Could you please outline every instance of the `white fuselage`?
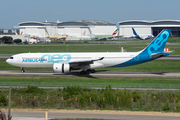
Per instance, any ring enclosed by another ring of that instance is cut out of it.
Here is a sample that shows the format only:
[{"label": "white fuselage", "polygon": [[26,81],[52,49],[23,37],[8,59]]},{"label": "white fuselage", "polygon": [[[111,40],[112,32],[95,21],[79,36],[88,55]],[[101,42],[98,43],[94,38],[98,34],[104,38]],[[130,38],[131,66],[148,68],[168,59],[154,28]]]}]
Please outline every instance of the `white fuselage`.
[{"label": "white fuselage", "polygon": [[95,61],[91,64],[88,67],[84,66],[86,68],[91,67],[89,68],[107,67],[113,66],[124,63],[125,62],[131,59],[140,53],[138,52],[98,52],[94,53],[90,52],[78,53],[68,53],[64,52],[66,53],[25,53],[13,55],[12,57],[5,61],[8,63],[15,66],[22,67],[52,67],[54,63],[74,63],[84,61],[93,60],[98,59],[103,57],[103,59],[101,60]]},{"label": "white fuselage", "polygon": [[155,37],[151,34],[147,35],[139,35],[141,39],[147,39]]}]

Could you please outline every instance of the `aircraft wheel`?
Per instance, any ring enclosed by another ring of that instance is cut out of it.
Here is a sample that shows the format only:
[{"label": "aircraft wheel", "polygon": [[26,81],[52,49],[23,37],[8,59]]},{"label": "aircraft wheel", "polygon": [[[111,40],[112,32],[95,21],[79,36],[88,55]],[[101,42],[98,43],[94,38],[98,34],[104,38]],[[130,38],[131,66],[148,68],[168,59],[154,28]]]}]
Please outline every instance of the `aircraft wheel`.
[{"label": "aircraft wheel", "polygon": [[93,69],[90,70],[91,73],[95,73],[95,70]]},{"label": "aircraft wheel", "polygon": [[25,72],[25,71],[23,67],[21,69],[22,74],[23,73]]},{"label": "aircraft wheel", "polygon": [[92,70],[87,69],[86,72],[86,74],[90,74],[91,72],[90,71]]},{"label": "aircraft wheel", "polygon": [[82,71],[79,73],[84,74],[86,73],[86,71]]}]

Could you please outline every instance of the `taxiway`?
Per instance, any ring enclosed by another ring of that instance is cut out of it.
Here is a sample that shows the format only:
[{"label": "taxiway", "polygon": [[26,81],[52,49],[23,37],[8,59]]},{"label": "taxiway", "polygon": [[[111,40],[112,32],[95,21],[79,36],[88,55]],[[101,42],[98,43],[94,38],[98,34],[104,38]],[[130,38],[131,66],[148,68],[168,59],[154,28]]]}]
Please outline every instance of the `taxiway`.
[{"label": "taxiway", "polygon": [[[79,110],[48,110],[47,109],[48,113],[48,117],[49,119],[62,118],[92,118],[103,119],[107,119],[130,120],[168,120],[179,120],[180,115],[177,113],[168,113],[154,112],[150,112],[132,111],[114,111],[102,110],[104,111],[96,110],[85,110],[87,111]],[[21,110],[15,109],[17,110],[12,110],[12,119],[15,120],[25,120],[23,119],[30,120],[44,120],[45,118],[45,112],[46,110],[33,110],[34,109],[28,110]]]},{"label": "taxiway", "polygon": [[75,71],[67,74],[59,73],[55,73],[52,71],[31,71],[25,70],[27,71],[23,73],[19,70],[20,71],[16,70],[0,70],[0,75],[12,75],[29,76],[78,76],[101,77],[142,77],[159,78],[180,78],[180,73],[178,72],[126,72],[110,71],[96,71],[96,73],[86,74],[80,74],[80,72],[79,71]]}]

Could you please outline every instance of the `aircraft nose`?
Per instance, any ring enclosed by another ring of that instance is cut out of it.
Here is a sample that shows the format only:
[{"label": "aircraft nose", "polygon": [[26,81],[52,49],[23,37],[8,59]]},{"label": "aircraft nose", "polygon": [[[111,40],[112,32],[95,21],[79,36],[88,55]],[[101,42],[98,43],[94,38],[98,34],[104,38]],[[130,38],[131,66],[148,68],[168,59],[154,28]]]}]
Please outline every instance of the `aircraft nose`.
[{"label": "aircraft nose", "polygon": [[10,63],[10,60],[8,59],[5,61],[8,63]]}]

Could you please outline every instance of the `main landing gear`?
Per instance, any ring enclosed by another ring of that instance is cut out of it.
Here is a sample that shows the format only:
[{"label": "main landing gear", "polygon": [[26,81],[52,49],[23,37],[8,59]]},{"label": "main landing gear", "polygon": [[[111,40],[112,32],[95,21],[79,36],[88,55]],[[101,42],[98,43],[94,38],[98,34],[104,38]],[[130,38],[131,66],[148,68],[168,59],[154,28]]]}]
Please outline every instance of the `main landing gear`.
[{"label": "main landing gear", "polygon": [[21,72],[24,73],[25,72],[24,67],[21,67]]},{"label": "main landing gear", "polygon": [[86,74],[95,73],[95,70],[93,69],[87,69],[86,71],[84,70],[83,70],[79,73],[83,74]]}]

